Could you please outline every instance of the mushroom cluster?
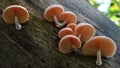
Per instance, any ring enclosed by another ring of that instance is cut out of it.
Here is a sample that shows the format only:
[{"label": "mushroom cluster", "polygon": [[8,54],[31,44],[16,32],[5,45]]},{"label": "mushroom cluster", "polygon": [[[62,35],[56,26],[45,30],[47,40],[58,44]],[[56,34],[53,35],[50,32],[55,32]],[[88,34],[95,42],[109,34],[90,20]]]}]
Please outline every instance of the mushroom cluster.
[{"label": "mushroom cluster", "polygon": [[[60,5],[52,5],[50,6],[45,10],[44,15],[45,19],[51,22],[55,22],[56,26],[56,27],[60,28],[58,27],[64,27],[62,26],[66,25],[66,27],[61,29],[58,33],[58,36],[60,39],[58,46],[60,51],[64,54],[67,54],[73,52],[78,51],[79,47],[80,49],[82,45],[83,46],[82,48],[82,52],[84,56],[95,56],[95,55],[97,56],[96,65],[100,66],[102,64],[101,57],[101,56],[103,57],[107,57],[107,58],[111,57],[115,54],[116,50],[116,45],[114,41],[110,38],[105,36],[94,36],[96,31],[93,25],[92,25],[88,23],[82,23],[76,24],[77,22],[77,17],[74,12],[69,11],[65,11],[63,7]],[[61,22],[63,23],[60,23]]]},{"label": "mushroom cluster", "polygon": [[[58,33],[58,37],[60,38],[59,44],[58,46],[60,51],[65,54],[72,53],[70,52],[78,51],[79,47],[80,49],[83,43],[82,51],[83,55],[88,56],[97,56],[96,65],[100,66],[102,64],[101,57],[105,57],[107,58],[111,57],[115,54],[117,47],[116,49],[116,45],[115,43],[111,38],[104,36],[94,36],[96,31],[95,30],[95,29],[91,24],[87,23],[82,23],[76,24],[77,22],[77,18],[76,14],[70,11],[65,11],[63,7],[64,6],[59,5],[52,5],[48,7],[47,7],[44,13],[44,17],[47,21],[51,22],[55,22],[56,26],[57,27],[59,28],[64,26],[67,25],[66,27],[61,29]],[[3,18],[5,22],[11,24],[15,24],[16,29],[19,30],[22,28],[21,24],[19,23],[25,23],[29,18],[29,14],[26,8],[23,7],[19,5],[12,5],[8,7],[3,11]]]},{"label": "mushroom cluster", "polygon": [[[79,39],[80,43],[85,43],[89,39],[94,36],[95,33],[95,28],[91,24],[88,24],[88,23],[81,23],[77,25],[77,24],[74,23],[71,23],[66,26],[65,28],[63,28],[58,32],[58,36],[61,39],[59,43],[59,48],[62,53],[63,51],[61,51],[61,47],[60,46],[62,45],[60,43],[61,43],[61,41],[63,41],[63,40],[66,36],[71,36],[72,35],[72,37],[76,37],[77,39]],[[73,48],[71,49],[72,51],[71,51],[69,53],[73,51],[77,51],[78,48],[75,48],[75,49]],[[73,43],[73,41],[70,41],[71,44],[74,45],[72,44]],[[66,46],[64,49],[67,48],[67,45],[63,45]],[[79,45],[81,47],[81,44]],[[72,49],[74,49],[74,50],[72,50]],[[65,43],[66,43],[66,42]],[[72,47],[72,46],[71,46]],[[69,47],[68,47],[69,48]],[[67,53],[68,53],[68,52]]]},{"label": "mushroom cluster", "polygon": [[[51,5],[49,6],[45,9],[44,16],[45,19],[50,22],[55,22],[56,26],[56,27],[60,28],[67,24],[73,23],[77,23],[77,16],[75,15],[76,14],[70,11],[65,11],[63,7],[64,6],[58,5]],[[61,24],[61,22],[62,22],[62,23]]]}]

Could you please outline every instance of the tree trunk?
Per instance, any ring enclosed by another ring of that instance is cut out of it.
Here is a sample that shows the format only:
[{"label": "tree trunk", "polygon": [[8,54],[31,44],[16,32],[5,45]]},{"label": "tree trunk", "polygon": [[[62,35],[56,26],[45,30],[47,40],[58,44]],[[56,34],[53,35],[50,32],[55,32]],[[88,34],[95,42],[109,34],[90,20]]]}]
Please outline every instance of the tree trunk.
[{"label": "tree trunk", "polygon": [[[65,10],[68,10],[73,12],[77,15],[78,19],[78,23],[82,22],[86,22],[92,24],[96,29],[96,36],[99,35],[103,35],[107,36],[111,38],[116,42],[117,46],[117,50],[116,54],[112,58],[106,59],[107,58],[102,58],[103,64],[101,67],[102,68],[119,68],[120,64],[120,39],[120,29],[110,20],[92,6],[85,0],[40,0],[1,0],[0,3],[0,48],[0,68],[100,68],[95,64],[96,58],[97,57],[86,57],[81,54],[81,49],[76,53],[66,54],[66,55],[61,53],[58,48],[59,39],[57,35],[60,29],[56,28],[55,24],[47,21],[44,19],[43,14],[46,7],[53,4],[59,4],[65,7]],[[14,5],[12,4],[18,4],[23,6],[27,8],[30,14],[30,18],[28,22],[27,20],[27,23],[23,24],[23,29],[19,31],[16,30],[14,26],[15,25],[10,25],[5,23],[2,18],[2,13],[5,8],[10,5]]]}]

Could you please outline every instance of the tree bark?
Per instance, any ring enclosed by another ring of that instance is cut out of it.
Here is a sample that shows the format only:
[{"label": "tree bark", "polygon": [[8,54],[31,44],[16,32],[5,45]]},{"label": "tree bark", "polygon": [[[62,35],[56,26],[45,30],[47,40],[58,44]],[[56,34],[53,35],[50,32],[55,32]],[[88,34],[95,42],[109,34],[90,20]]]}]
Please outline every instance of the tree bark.
[{"label": "tree bark", "polygon": [[[71,11],[75,13],[77,15],[78,19],[78,23],[82,22],[86,22],[92,24],[96,29],[96,36],[100,35],[104,35],[109,37],[113,39],[116,42],[117,46],[117,50],[116,54],[112,58],[106,59],[107,58],[102,58],[103,64],[101,67],[102,68],[119,68],[120,64],[120,39],[120,28],[116,26],[113,22],[106,17],[95,8],[91,5],[85,0],[40,0],[1,0],[0,3],[0,48],[0,68],[100,68],[95,64],[96,58],[97,57],[86,57],[81,54],[81,49],[76,53],[67,54],[67,55],[61,53],[58,48],[59,39],[57,35],[60,29],[56,28],[55,24],[47,21],[44,19],[43,14],[46,7],[53,4],[59,4],[63,6],[64,6],[66,11]],[[2,18],[2,13],[5,8],[10,5],[12,5],[15,4],[21,5],[27,8],[30,14],[30,19],[24,24],[22,24],[23,26],[22,30],[18,31],[15,29],[14,25],[10,25],[5,23]]]}]

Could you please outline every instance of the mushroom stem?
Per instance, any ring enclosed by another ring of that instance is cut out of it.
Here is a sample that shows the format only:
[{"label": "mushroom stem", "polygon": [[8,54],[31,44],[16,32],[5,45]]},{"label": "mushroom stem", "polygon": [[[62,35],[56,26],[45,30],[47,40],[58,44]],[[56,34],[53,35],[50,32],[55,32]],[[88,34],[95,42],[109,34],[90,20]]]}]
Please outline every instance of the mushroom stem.
[{"label": "mushroom stem", "polygon": [[59,27],[63,27],[66,23],[66,21],[63,22],[58,25],[55,26]]},{"label": "mushroom stem", "polygon": [[20,23],[19,25],[19,21],[17,16],[15,16],[15,26],[17,30],[20,30],[22,27]]},{"label": "mushroom stem", "polygon": [[77,47],[73,45],[72,44],[72,49],[77,52]]},{"label": "mushroom stem", "polygon": [[98,50],[97,52],[97,56],[96,65],[100,66],[101,64],[102,66],[101,55],[101,50]]},{"label": "mushroom stem", "polygon": [[65,21],[62,23],[59,22],[56,16],[54,16],[54,20],[57,28],[58,27],[59,28],[65,25],[66,23],[66,21]]},{"label": "mushroom stem", "polygon": [[81,38],[81,34],[79,34],[78,36],[79,40]]},{"label": "mushroom stem", "polygon": [[60,25],[60,23],[57,18],[58,17],[54,16],[54,20],[56,25]]}]

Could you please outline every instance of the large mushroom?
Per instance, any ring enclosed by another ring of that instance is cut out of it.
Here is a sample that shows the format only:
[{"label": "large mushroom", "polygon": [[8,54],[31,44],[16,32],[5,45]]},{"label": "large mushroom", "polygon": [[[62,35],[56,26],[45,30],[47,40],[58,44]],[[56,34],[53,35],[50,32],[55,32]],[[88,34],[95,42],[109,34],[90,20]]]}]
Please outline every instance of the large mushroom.
[{"label": "large mushroom", "polygon": [[83,55],[88,56],[93,56],[97,55],[96,65],[100,66],[102,64],[101,57],[102,56],[107,58],[111,57],[115,54],[116,50],[116,45],[114,41],[110,38],[105,36],[95,36],[97,37],[93,37],[90,39],[84,44],[82,49]]},{"label": "large mushroom", "polygon": [[61,29],[58,33],[58,37],[61,38],[67,35],[73,35],[74,33],[72,29],[70,28],[65,28]]},{"label": "large mushroom", "polygon": [[67,35],[65,36],[60,40],[59,45],[59,49],[62,53],[66,54],[70,53],[74,51],[76,51],[81,47],[81,43],[78,37],[77,37],[73,35]]},{"label": "large mushroom", "polygon": [[64,10],[63,6],[59,5],[51,5],[45,9],[44,16],[45,19],[51,22],[55,22],[56,26],[59,27],[59,26],[56,25],[58,25],[60,24],[58,20],[59,15],[64,12]]},{"label": "large mushroom", "polygon": [[76,23],[77,23],[77,18],[76,14],[70,11],[66,11],[62,13],[61,13],[59,17],[59,21],[60,21],[64,22],[59,24],[60,25],[56,25],[59,27],[63,27],[65,24]]},{"label": "large mushroom", "polygon": [[78,36],[82,43],[86,42],[87,40],[94,36],[95,32],[95,28],[90,24],[86,23],[81,23],[77,25],[74,32],[76,36]]},{"label": "large mushroom", "polygon": [[29,14],[26,8],[23,7],[19,5],[10,5],[12,6],[7,6],[9,7],[5,8],[5,11],[4,9],[2,16],[3,14],[3,18],[5,22],[11,24],[15,24],[16,29],[19,30],[22,28],[21,24],[19,23],[25,23],[29,18]]}]

